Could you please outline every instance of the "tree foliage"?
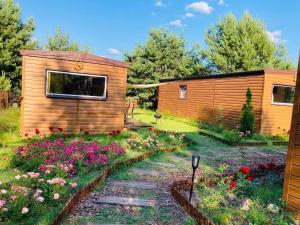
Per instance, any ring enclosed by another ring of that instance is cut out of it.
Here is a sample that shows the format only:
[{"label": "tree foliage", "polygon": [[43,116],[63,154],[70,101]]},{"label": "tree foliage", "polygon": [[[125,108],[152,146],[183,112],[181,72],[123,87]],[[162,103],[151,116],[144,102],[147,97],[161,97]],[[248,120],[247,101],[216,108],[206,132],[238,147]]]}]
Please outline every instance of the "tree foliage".
[{"label": "tree foliage", "polygon": [[[151,31],[145,44],[143,45],[137,45],[132,54],[126,53],[125,56],[125,60],[131,64],[128,71],[128,83],[133,84],[149,84],[158,83],[160,79],[167,78],[178,78],[190,76],[200,72],[205,73],[207,72],[202,64],[201,65],[202,56],[200,52],[200,48],[197,44],[192,50],[188,49],[183,38],[164,29],[159,28]],[[128,89],[128,96],[138,96],[143,101],[150,99],[154,104],[156,100],[155,95],[157,91],[157,88],[150,88],[148,89]]]},{"label": "tree foliage", "polygon": [[6,76],[11,80],[13,88],[18,94],[20,89],[21,71],[21,58],[19,54],[19,50],[24,49],[31,49],[36,48],[37,42],[32,39],[32,33],[34,29],[34,22],[32,18],[29,19],[27,23],[21,21],[20,12],[19,6],[15,4],[13,0],[0,0],[0,71],[5,72]]},{"label": "tree foliage", "polygon": [[254,114],[252,102],[252,95],[251,90],[252,89],[248,88],[246,94],[246,103],[243,105],[241,115],[240,127],[240,131],[246,132],[250,131],[250,135],[251,134],[253,133],[254,125]]},{"label": "tree foliage", "polygon": [[239,22],[232,13],[227,14],[223,20],[219,19],[218,23],[210,28],[206,34],[205,40],[208,47],[204,52],[209,68],[217,72],[224,72],[245,71],[262,69],[266,67],[270,67],[276,69],[283,69],[281,68],[289,69],[293,65],[287,57],[286,50],[283,44],[279,46],[276,44],[268,37],[266,29],[263,23],[259,20],[254,18],[247,12],[245,12]]},{"label": "tree foliage", "polygon": [[71,41],[69,35],[65,33],[62,32],[61,28],[57,28],[54,33],[53,36],[48,36],[48,40],[44,47],[46,49],[52,51],[79,51],[80,47],[79,46],[76,42]]},{"label": "tree foliage", "polygon": [[11,83],[10,81],[5,75],[4,71],[2,71],[2,75],[0,75],[0,91],[9,91],[11,87]]}]

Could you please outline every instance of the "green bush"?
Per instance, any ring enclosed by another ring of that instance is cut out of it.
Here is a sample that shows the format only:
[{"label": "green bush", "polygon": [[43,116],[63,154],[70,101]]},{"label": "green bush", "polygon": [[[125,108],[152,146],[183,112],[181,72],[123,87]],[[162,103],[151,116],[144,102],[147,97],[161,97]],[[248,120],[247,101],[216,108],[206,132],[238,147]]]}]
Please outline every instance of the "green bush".
[{"label": "green bush", "polygon": [[243,106],[242,109],[240,125],[240,131],[244,132],[245,133],[250,131],[250,135],[251,134],[253,133],[254,123],[254,114],[252,102],[252,94],[250,88],[248,88],[246,94],[246,102]]},{"label": "green bush", "polygon": [[215,123],[217,124],[212,123],[209,121],[200,121],[199,123],[199,127],[200,129],[209,130],[219,133],[222,133],[224,130],[224,128],[221,123]]},{"label": "green bush", "polygon": [[225,140],[228,141],[232,143],[239,143],[241,141],[242,137],[240,136],[238,131],[234,130],[224,130],[223,135]]},{"label": "green bush", "polygon": [[14,132],[18,130],[19,126],[19,116],[20,112],[19,109],[15,108],[9,108],[7,109],[0,109],[0,131],[5,132]]},{"label": "green bush", "polygon": [[0,77],[0,91],[9,91],[11,87],[11,83],[9,79],[5,77],[4,73],[2,73],[2,75]]}]

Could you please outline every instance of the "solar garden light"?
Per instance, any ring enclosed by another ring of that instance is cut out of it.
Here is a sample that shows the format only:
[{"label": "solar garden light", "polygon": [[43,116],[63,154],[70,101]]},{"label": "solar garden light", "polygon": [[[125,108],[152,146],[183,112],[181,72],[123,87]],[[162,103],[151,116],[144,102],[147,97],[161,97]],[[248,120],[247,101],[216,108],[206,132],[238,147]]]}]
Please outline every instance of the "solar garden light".
[{"label": "solar garden light", "polygon": [[199,165],[200,157],[199,155],[192,155],[192,167],[193,171],[192,178],[192,182],[191,186],[190,191],[189,201],[191,201],[193,189],[194,178],[195,176],[195,172]]},{"label": "solar garden light", "polygon": [[154,117],[156,120],[156,125],[158,121],[160,119],[161,119],[162,116],[158,113],[157,112],[154,116]]}]

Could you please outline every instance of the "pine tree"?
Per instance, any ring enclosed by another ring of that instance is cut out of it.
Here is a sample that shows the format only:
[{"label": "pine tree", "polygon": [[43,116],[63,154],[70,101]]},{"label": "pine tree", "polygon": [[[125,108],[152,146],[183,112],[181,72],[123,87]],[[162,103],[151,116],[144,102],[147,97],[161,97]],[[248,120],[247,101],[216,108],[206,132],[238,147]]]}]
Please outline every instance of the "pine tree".
[{"label": "pine tree", "polygon": [[282,68],[289,69],[293,66],[289,58],[288,60],[286,49],[282,42],[279,46],[272,41],[269,37],[266,29],[261,20],[253,18],[247,10],[239,21],[232,13],[227,14],[223,20],[220,18],[217,24],[211,27],[206,34],[205,41],[208,47],[204,53],[210,69],[216,72],[225,72],[244,71],[264,69],[266,67],[270,67],[276,69],[280,69]]},{"label": "pine tree", "polygon": [[12,86],[14,90],[17,94],[20,94],[21,74],[21,58],[19,54],[19,50],[26,49],[32,49],[37,47],[37,42],[33,40],[32,35],[34,28],[34,22],[31,17],[27,23],[22,22],[21,19],[20,9],[18,5],[15,4],[13,0],[0,0],[0,72],[5,72],[7,78],[11,79]]},{"label": "pine tree", "polygon": [[[164,29],[159,28],[151,31],[145,44],[143,45],[137,45],[132,54],[126,53],[125,55],[125,59],[130,65],[128,72],[128,83],[133,84],[150,84],[159,83],[159,80],[163,78],[177,78],[190,76],[199,73],[207,73],[207,71],[201,63],[202,58],[199,45],[195,45],[193,49],[189,50],[183,38]],[[157,88],[151,88],[147,89],[128,89],[128,96],[137,96],[143,101],[148,101],[149,99],[155,105],[157,93]]]},{"label": "pine tree", "polygon": [[49,36],[48,39],[47,43],[45,44],[44,48],[51,51],[79,51],[79,46],[76,42],[72,42],[68,34],[62,32],[61,28],[57,28],[54,33],[53,36]]},{"label": "pine tree", "polygon": [[241,115],[240,127],[240,131],[245,132],[249,132],[250,130],[250,134],[252,134],[254,129],[254,114],[252,102],[252,95],[251,90],[252,89],[248,88],[246,94],[246,103],[243,105]]}]

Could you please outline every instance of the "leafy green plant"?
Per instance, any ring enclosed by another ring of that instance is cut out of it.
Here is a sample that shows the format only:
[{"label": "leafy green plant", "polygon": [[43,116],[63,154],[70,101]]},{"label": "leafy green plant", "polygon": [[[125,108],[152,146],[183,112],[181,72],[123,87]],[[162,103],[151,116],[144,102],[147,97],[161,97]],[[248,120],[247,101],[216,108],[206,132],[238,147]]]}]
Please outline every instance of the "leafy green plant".
[{"label": "leafy green plant", "polygon": [[246,102],[243,106],[242,109],[240,125],[240,131],[245,132],[243,133],[250,132],[251,135],[253,133],[254,125],[254,114],[252,102],[252,96],[251,89],[249,88],[247,88],[246,97]]},{"label": "leafy green plant", "polygon": [[7,109],[0,109],[0,131],[5,132],[13,132],[18,130],[19,126],[19,117],[20,113],[19,109],[13,108],[9,108]]},{"label": "leafy green plant", "polygon": [[0,91],[9,91],[11,87],[11,83],[9,79],[6,77],[4,72],[2,70],[2,75],[0,77]]},{"label": "leafy green plant", "polygon": [[200,121],[199,124],[199,128],[201,129],[213,131],[218,133],[222,133],[224,130],[224,126],[223,128],[222,124],[218,123],[215,124],[210,122],[211,121]]},{"label": "leafy green plant", "polygon": [[223,135],[224,139],[232,143],[239,143],[242,139],[242,137],[240,136],[238,131],[234,130],[224,130]]}]

